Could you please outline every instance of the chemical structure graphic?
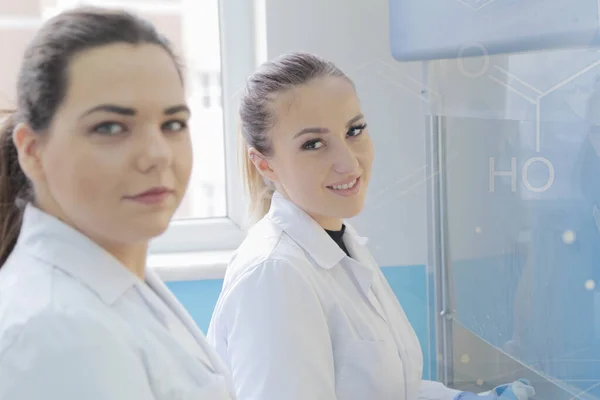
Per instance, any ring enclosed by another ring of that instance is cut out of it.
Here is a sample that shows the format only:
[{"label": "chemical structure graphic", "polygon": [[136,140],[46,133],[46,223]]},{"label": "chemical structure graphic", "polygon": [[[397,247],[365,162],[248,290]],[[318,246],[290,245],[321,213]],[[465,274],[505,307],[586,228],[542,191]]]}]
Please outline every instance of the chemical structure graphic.
[{"label": "chemical structure graphic", "polygon": [[[570,84],[576,86],[576,81],[589,73],[595,73],[594,69],[600,65],[600,59],[593,59],[577,60],[580,64],[561,76],[560,73],[549,81],[547,85],[542,87],[539,83],[535,84],[520,76],[518,72],[512,71],[505,65],[497,65],[489,55],[484,45],[477,43],[469,43],[459,49],[456,60],[458,72],[468,79],[487,79],[504,88],[507,94],[513,94],[532,106],[535,141],[535,156],[520,162],[522,170],[518,175],[516,157],[510,159],[510,170],[504,171],[498,170],[498,162],[493,157],[489,157],[490,184],[489,191],[494,193],[497,177],[511,177],[511,183],[510,187],[513,192],[517,190],[517,178],[520,174],[525,189],[539,193],[547,191],[553,185],[555,177],[555,168],[551,161],[542,155],[543,100]],[[419,74],[419,70],[411,70],[391,60],[375,59],[358,66],[352,72],[368,69],[368,77],[378,76],[382,78],[385,84],[399,89],[422,101],[426,112],[431,112],[431,106],[444,96],[437,88],[430,87],[427,81],[426,73]],[[547,181],[535,185],[529,181],[529,171],[535,164],[547,170]],[[479,66],[475,69],[469,68],[468,59],[476,59]],[[467,53],[473,54],[475,51],[479,56],[463,57]]]},{"label": "chemical structure graphic", "polygon": [[[502,67],[495,65],[490,66],[490,58],[484,46],[478,43],[461,47],[457,61],[458,69],[465,77],[472,78],[478,78],[484,76],[496,83],[506,88],[506,90],[524,99],[535,107],[535,149],[538,154],[541,150],[541,103],[542,99],[556,91],[597,67],[600,63],[599,59],[576,71],[570,75],[554,83],[550,88],[543,90],[534,86],[534,85],[519,77]],[[462,55],[467,49],[474,47],[481,52],[482,64],[481,68],[477,71],[467,71],[464,65],[464,59]]]},{"label": "chemical structure graphic", "polygon": [[[522,179],[525,188],[531,192],[541,193],[546,191],[552,187],[555,177],[555,168],[551,161],[540,155],[542,144],[542,101],[550,95],[570,84],[574,84],[577,79],[592,71],[600,65],[600,60],[594,60],[566,76],[560,77],[554,81],[549,83],[549,87],[542,89],[505,68],[498,65],[493,65],[484,46],[477,43],[462,48],[461,53],[470,48],[481,52],[481,67],[476,71],[468,71],[465,67],[465,60],[460,52],[457,61],[457,66],[462,75],[468,78],[479,78],[484,77],[505,88],[509,92],[523,99],[535,108],[535,151],[537,155],[526,160],[522,167]],[[511,177],[511,188],[514,193],[517,189],[516,184],[516,157],[511,157],[511,169],[507,171],[495,171],[495,158],[491,156],[489,160],[490,182],[490,193],[495,191],[495,177],[500,176]],[[530,167],[536,163],[544,165],[548,172],[547,182],[539,186],[535,186],[529,182],[528,173]]]}]

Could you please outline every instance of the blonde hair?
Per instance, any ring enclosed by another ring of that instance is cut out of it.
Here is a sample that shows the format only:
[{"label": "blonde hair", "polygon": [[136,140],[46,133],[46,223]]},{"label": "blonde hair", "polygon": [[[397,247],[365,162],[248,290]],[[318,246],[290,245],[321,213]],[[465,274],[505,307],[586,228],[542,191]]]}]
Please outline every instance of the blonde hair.
[{"label": "blonde hair", "polygon": [[283,55],[271,61],[265,62],[247,79],[245,90],[240,103],[240,126],[238,132],[238,148],[239,162],[249,200],[249,218],[255,222],[265,216],[269,210],[274,189],[274,185],[263,177],[249,158],[248,153],[248,148],[254,148],[265,157],[271,156],[273,151],[268,133],[276,125],[276,118],[270,106],[276,95],[293,88],[307,83],[317,78],[333,76],[346,79],[352,84],[351,80],[334,64],[313,54],[301,52],[296,52]]},{"label": "blonde hair", "polygon": [[248,211],[249,223],[252,224],[264,217],[269,211],[271,204],[271,199],[274,192],[274,187],[266,181],[257,169],[248,155],[248,151],[249,147],[244,138],[241,127],[238,130],[238,164],[241,171],[246,193],[249,197]]}]

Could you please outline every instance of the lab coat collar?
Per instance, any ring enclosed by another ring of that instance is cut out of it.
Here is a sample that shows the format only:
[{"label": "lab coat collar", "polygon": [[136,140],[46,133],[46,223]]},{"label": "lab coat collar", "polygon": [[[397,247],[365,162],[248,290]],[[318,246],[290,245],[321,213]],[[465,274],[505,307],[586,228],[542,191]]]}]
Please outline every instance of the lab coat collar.
[{"label": "lab coat collar", "polygon": [[[269,212],[266,216],[274,222],[307,252],[315,261],[319,266],[325,269],[331,269],[341,261],[347,255],[317,222],[295,204],[276,191],[273,195]],[[355,230],[349,224],[345,222],[346,227],[345,238],[351,238],[345,241],[352,255],[358,248],[366,243],[367,239],[357,235]]]},{"label": "lab coat collar", "polygon": [[352,238],[353,242],[350,243],[350,246],[356,246],[355,250],[358,250],[360,246],[361,252],[363,249],[363,247],[367,245],[368,241],[369,241],[367,237],[360,236],[356,231],[353,226],[346,222],[345,223],[346,227],[346,232],[345,232],[348,236],[348,237]]},{"label": "lab coat collar", "polygon": [[353,226],[346,224],[346,237],[345,244],[350,254],[352,255],[352,259],[348,259],[349,265],[357,279],[357,281],[363,293],[368,296],[375,274],[374,269],[378,267],[374,262],[366,246],[368,239],[358,235]]},{"label": "lab coat collar", "polygon": [[142,281],[105,250],[86,236],[68,225],[28,203],[25,210],[19,238],[16,246],[36,258],[49,263],[76,279],[98,294],[105,303],[111,305],[124,293],[131,287]]}]

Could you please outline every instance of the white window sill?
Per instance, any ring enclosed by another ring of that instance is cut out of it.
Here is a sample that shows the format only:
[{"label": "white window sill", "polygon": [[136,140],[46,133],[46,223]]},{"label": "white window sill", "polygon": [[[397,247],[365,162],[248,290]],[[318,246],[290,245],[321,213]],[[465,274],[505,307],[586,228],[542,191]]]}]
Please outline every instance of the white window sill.
[{"label": "white window sill", "polygon": [[181,281],[200,280],[223,279],[227,265],[234,251],[204,251],[202,252],[159,253],[151,253],[148,258],[148,267],[155,271],[163,281]]}]

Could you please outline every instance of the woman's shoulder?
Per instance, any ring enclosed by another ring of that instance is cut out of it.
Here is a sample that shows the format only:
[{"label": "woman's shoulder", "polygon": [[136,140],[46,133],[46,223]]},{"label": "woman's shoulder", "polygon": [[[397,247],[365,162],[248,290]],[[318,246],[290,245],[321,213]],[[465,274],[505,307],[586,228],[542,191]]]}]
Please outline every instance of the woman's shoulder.
[{"label": "woman's shoulder", "polygon": [[250,274],[276,272],[281,268],[291,269],[299,273],[308,272],[305,267],[311,264],[310,258],[302,248],[288,235],[275,224],[265,219],[260,222],[251,229],[247,237],[234,253],[226,271],[226,282],[232,282]]},{"label": "woman's shoulder", "polygon": [[[0,333],[7,329],[7,325],[19,325],[35,317],[44,318],[69,316],[74,313],[80,316],[97,314],[100,301],[91,291],[75,279],[59,269],[42,262],[34,262],[20,256],[5,265],[0,270]],[[65,310],[70,310],[69,314],[65,314]]]},{"label": "woman's shoulder", "polygon": [[[36,349],[41,349],[45,347],[49,350],[55,347],[62,348],[75,348],[89,345],[107,335],[110,330],[105,308],[97,297],[75,280],[56,268],[43,263],[34,263],[20,257],[3,266],[0,270],[0,362],[9,353],[18,348],[28,349],[29,354],[34,354]],[[105,343],[110,340],[107,336]]]},{"label": "woman's shoulder", "polygon": [[132,347],[92,314],[79,309],[72,309],[49,306],[39,310],[27,319],[10,325],[6,330],[0,332],[0,376],[0,398],[36,399],[41,397],[70,399],[81,398],[120,398],[117,394],[141,392],[147,385],[147,380],[142,363]]},{"label": "woman's shoulder", "polygon": [[55,361],[59,365],[63,359],[74,356],[82,357],[86,354],[94,353],[101,349],[106,352],[110,352],[111,348],[125,346],[124,342],[117,340],[107,325],[92,313],[76,308],[59,307],[51,303],[30,313],[21,318],[17,318],[20,310],[16,308],[11,310],[14,317],[6,321],[0,332],[0,367],[26,362],[43,364],[44,362]]}]

